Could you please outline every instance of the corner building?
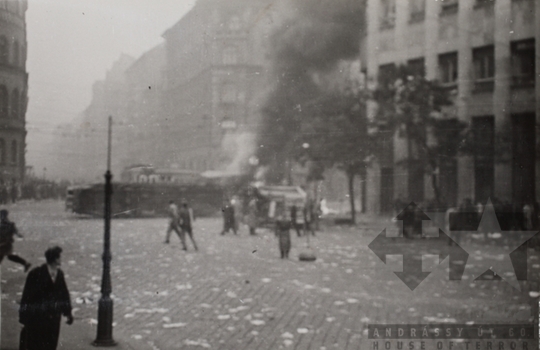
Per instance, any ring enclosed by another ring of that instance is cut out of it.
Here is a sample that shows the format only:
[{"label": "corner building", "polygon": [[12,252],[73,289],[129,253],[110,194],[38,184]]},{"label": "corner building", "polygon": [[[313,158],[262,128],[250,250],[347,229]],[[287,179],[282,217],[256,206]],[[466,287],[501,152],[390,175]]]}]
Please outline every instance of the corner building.
[{"label": "corner building", "polygon": [[[465,197],[484,204],[490,196],[520,205],[540,200],[540,165],[538,158],[540,135],[540,2],[531,0],[367,0],[367,31],[361,55],[366,65],[368,78],[375,80],[378,75],[389,73],[398,65],[405,65],[424,74],[428,80],[438,80],[454,93],[454,106],[448,113],[469,124],[473,141],[472,153],[447,160],[439,170],[439,183],[443,197],[449,205],[458,205]],[[395,135],[389,139],[387,154],[376,161],[368,173],[367,207],[369,212],[391,212],[394,199],[401,195],[405,198],[419,202],[433,198],[429,175],[422,169],[402,166],[407,155],[401,136]]]},{"label": "corner building", "polygon": [[234,162],[236,155],[251,147],[245,144],[254,141],[260,118],[260,106],[265,94],[269,63],[267,55],[268,37],[275,22],[274,7],[269,0],[199,0],[191,11],[164,33],[166,57],[164,73],[165,84],[163,102],[162,134],[167,143],[162,147],[164,156],[162,164],[177,164],[180,168],[201,171],[212,169],[223,169]]},{"label": "corner building", "polygon": [[26,71],[26,64],[27,44],[25,15],[27,8],[27,1],[2,0],[0,4],[0,183],[19,183],[24,179],[25,165],[25,141],[26,135],[25,122],[26,106],[27,108],[28,75]]}]

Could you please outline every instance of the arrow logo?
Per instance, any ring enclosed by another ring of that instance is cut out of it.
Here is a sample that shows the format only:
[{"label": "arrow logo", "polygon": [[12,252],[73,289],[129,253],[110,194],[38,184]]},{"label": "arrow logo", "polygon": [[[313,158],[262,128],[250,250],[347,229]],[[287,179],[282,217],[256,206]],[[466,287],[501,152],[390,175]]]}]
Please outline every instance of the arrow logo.
[{"label": "arrow logo", "polygon": [[[463,272],[455,268],[457,260],[467,259],[468,254],[454,241],[443,231],[439,228],[437,237],[422,235],[422,221],[427,221],[431,218],[425,214],[413,201],[395,218],[403,222],[403,233],[398,237],[387,237],[385,228],[368,246],[378,258],[386,264],[386,255],[402,255],[403,259],[403,272],[394,272],[399,279],[411,290],[415,289],[428,277],[431,272],[426,272],[422,271],[422,256],[428,254],[439,255],[439,264],[450,255],[450,264],[449,279],[454,280],[459,280]],[[418,244],[412,243],[407,238],[415,235],[422,236],[427,244]],[[450,243],[454,243],[457,247],[452,248]],[[429,249],[424,249],[424,246]]]}]

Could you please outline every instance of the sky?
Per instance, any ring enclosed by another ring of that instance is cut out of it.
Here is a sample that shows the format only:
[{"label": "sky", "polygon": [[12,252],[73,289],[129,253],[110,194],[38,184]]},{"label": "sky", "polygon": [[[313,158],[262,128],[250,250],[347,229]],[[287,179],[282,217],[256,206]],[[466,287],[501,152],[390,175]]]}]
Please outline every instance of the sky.
[{"label": "sky", "polygon": [[55,129],[58,124],[72,122],[90,103],[93,83],[104,78],[107,71],[123,52],[136,58],[162,41],[162,33],[178,21],[193,5],[196,0],[28,0],[28,10],[26,14],[28,54],[27,58],[27,70],[29,74],[29,103],[26,116],[28,133],[26,163],[36,169],[43,169],[51,158],[56,156],[47,147],[56,132]]}]

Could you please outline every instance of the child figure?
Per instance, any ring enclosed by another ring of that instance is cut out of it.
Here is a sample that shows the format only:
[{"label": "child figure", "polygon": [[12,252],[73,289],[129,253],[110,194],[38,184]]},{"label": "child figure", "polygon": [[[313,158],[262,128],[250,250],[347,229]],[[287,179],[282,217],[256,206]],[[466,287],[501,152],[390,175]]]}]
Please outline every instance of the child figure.
[{"label": "child figure", "polygon": [[283,213],[279,213],[276,218],[275,227],[275,233],[278,238],[279,246],[280,251],[282,259],[286,258],[287,260],[290,251],[291,245],[291,234],[290,236],[291,221],[284,217]]}]

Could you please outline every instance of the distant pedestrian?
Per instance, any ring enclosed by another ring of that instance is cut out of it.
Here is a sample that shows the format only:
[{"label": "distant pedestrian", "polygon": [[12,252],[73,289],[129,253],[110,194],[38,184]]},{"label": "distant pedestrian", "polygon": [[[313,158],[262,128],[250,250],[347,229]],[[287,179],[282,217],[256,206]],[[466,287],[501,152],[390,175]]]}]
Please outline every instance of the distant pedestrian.
[{"label": "distant pedestrian", "polygon": [[9,194],[7,189],[7,185],[2,182],[0,185],[0,204],[7,204],[8,202],[8,198]]},{"label": "distant pedestrian", "polygon": [[298,237],[300,237],[301,236],[300,227],[297,216],[298,216],[298,210],[296,206],[297,205],[292,205],[290,209],[290,216],[292,229],[293,227],[296,232]]},{"label": "distant pedestrian", "polygon": [[17,183],[14,181],[13,180],[10,192],[12,203],[16,203],[17,200],[19,196],[19,189]]},{"label": "distant pedestrian", "polygon": [[6,210],[0,210],[0,263],[2,262],[4,257],[7,256],[8,259],[12,261],[20,264],[24,266],[24,270],[26,273],[31,266],[31,264],[21,257],[13,253],[14,234],[22,238],[23,237],[18,231],[15,224],[8,219],[9,212]]},{"label": "distant pedestrian", "polygon": [[312,200],[308,198],[305,204],[303,209],[304,223],[304,234],[309,234],[310,232],[312,236],[315,236],[314,225],[314,207],[313,202]]},{"label": "distant pedestrian", "polygon": [[231,200],[231,204],[234,209],[235,216],[235,226],[237,233],[239,230],[240,224],[243,223],[243,209],[241,200],[236,196],[233,196]]},{"label": "distant pedestrian", "polygon": [[288,259],[291,246],[291,236],[290,231],[291,225],[291,221],[284,218],[283,215],[279,215],[276,220],[275,225],[275,233],[278,238],[280,253],[282,259]]},{"label": "distant pedestrian", "polygon": [[250,236],[251,235],[256,235],[256,230],[258,222],[258,216],[257,199],[254,197],[249,201],[248,206],[247,214],[246,218],[246,222],[249,227]]},{"label": "distant pedestrian", "polygon": [[182,201],[182,205],[179,212],[180,223],[182,244],[183,244],[183,250],[187,250],[185,239],[185,234],[187,233],[193,244],[195,250],[198,251],[198,247],[194,239],[193,235],[193,231],[192,222],[194,221],[193,210],[188,205],[187,200],[183,199]]},{"label": "distant pedestrian", "polygon": [[178,235],[181,241],[184,248],[185,248],[185,240],[181,232],[179,224],[179,211],[177,206],[173,200],[170,200],[168,209],[169,223],[166,234],[166,238],[164,242],[166,244],[170,244],[170,236],[173,230]]},{"label": "distant pedestrian", "polygon": [[71,325],[73,321],[72,311],[69,292],[64,277],[64,272],[60,269],[62,248],[56,246],[45,251],[46,263],[39,267],[34,268],[28,275],[24,287],[19,310],[19,322],[24,325],[21,335],[20,349],[29,350],[56,350],[59,338],[61,315],[67,317],[67,324]]},{"label": "distant pedestrian", "polygon": [[223,229],[220,235],[224,235],[231,230],[232,230],[235,235],[237,235],[237,229],[236,220],[235,209],[231,202],[227,200],[224,200],[222,209],[223,223]]}]

